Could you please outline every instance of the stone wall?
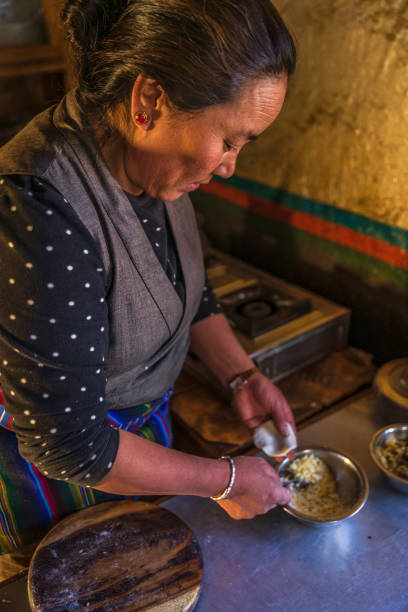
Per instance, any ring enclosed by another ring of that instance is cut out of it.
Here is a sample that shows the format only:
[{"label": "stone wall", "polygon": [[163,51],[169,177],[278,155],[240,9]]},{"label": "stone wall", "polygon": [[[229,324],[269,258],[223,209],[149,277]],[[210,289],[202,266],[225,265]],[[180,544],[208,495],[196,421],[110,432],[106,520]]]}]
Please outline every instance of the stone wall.
[{"label": "stone wall", "polygon": [[296,39],[299,57],[297,70],[291,80],[284,108],[278,120],[255,142],[247,145],[240,156],[235,177],[229,181],[216,181],[193,196],[208,236],[215,246],[351,308],[352,316],[350,342],[372,352],[380,362],[408,354],[408,179],[407,175],[408,143],[408,5],[405,0],[275,0]]}]

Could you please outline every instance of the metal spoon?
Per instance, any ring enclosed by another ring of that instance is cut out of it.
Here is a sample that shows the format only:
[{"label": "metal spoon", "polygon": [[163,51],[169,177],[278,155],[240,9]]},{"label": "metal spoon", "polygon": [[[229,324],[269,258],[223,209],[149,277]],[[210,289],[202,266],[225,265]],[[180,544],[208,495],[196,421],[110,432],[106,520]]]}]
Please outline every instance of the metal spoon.
[{"label": "metal spoon", "polygon": [[311,482],[309,481],[301,480],[295,477],[289,470],[282,471],[281,477],[281,482],[283,486],[292,487],[299,489],[307,487]]}]

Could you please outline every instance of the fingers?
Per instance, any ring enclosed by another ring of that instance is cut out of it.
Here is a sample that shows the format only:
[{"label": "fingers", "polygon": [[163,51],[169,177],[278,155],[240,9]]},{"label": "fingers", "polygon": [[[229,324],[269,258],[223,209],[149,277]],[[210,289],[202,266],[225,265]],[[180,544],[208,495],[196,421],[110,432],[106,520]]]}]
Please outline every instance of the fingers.
[{"label": "fingers", "polygon": [[240,414],[243,421],[250,430],[253,431],[262,424],[272,417],[279,432],[285,437],[289,435],[288,424],[292,427],[294,433],[296,429],[294,417],[289,405],[280,390],[267,378],[261,374],[257,374],[249,379],[249,384],[242,389],[234,398],[234,403]]},{"label": "fingers", "polygon": [[279,505],[285,505],[291,500],[291,492],[282,486],[278,474],[265,459],[258,457],[249,457],[241,456],[236,458],[236,483],[233,488],[229,498],[218,502],[221,507],[234,519],[252,518],[257,515],[265,513]]},{"label": "fingers", "polygon": [[288,427],[288,423],[292,428],[295,433],[296,428],[293,414],[285,398],[279,393],[279,395],[273,406],[271,409],[274,414],[274,419],[277,427],[281,434],[287,437],[290,433]]},{"label": "fingers", "polygon": [[225,500],[217,502],[226,513],[232,518],[236,520],[247,519],[251,519],[255,517],[258,513],[238,503],[228,500]]},{"label": "fingers", "polygon": [[284,437],[288,437],[291,433],[288,425],[290,425],[293,432],[296,432],[296,427],[292,411],[283,396],[281,401],[275,405],[273,412],[274,412],[274,419],[277,427],[279,431]]},{"label": "fingers", "polygon": [[273,471],[273,475],[271,488],[271,492],[273,496],[273,500],[275,501],[276,505],[285,505],[289,503],[291,499],[292,495],[291,491],[286,487],[282,486],[278,473],[272,468]]},{"label": "fingers", "polygon": [[263,424],[270,417],[267,415],[262,414],[264,415],[258,414],[260,415],[255,415],[247,419],[244,419],[244,422],[248,429],[253,432],[256,428]]},{"label": "fingers", "polygon": [[260,504],[255,504],[253,500],[245,500],[244,502],[240,502],[240,500],[223,500],[217,502],[230,517],[236,520],[256,518],[256,516],[265,514],[278,506],[282,506],[288,504],[291,498],[291,492],[283,487],[283,490],[278,497],[272,502]]},{"label": "fingers", "polygon": [[279,431],[283,436],[287,436],[289,432],[286,424],[290,424],[293,430],[296,431],[294,417],[289,405],[281,391],[268,379],[264,375],[260,375],[253,378],[252,384],[250,378],[250,383],[254,398],[260,407],[259,413],[265,415],[271,415],[273,418]]},{"label": "fingers", "polygon": [[288,488],[282,487],[281,490],[279,499],[277,503],[282,506],[289,504],[291,500],[292,494],[290,490]]}]

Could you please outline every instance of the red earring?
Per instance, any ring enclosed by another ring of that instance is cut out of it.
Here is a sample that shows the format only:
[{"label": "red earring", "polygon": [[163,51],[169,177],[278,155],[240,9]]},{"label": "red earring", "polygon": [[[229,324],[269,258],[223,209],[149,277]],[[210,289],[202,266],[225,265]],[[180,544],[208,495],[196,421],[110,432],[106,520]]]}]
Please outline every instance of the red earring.
[{"label": "red earring", "polygon": [[138,124],[143,125],[148,122],[149,119],[147,114],[143,111],[135,114],[135,120]]}]

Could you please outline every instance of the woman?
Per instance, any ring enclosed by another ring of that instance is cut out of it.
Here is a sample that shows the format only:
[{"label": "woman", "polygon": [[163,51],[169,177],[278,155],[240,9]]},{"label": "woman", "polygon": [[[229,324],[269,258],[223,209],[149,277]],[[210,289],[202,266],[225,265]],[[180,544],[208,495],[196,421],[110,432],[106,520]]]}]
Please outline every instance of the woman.
[{"label": "woman", "polygon": [[272,417],[283,435],[294,422],[289,406],[274,385],[254,368],[254,364],[239,345],[206,282],[194,216],[187,194],[215,176],[231,177],[240,148],[263,132],[276,118],[284,101],[288,77],[295,67],[295,45],[270,0],[183,0],[93,1],[70,0],[61,14],[77,61],[79,86],[57,105],[38,116],[0,151],[2,287],[1,324],[1,385],[5,402],[0,427],[3,553],[34,540],[62,516],[84,506],[125,495],[184,494],[213,497],[232,518],[250,518],[290,499],[271,466],[261,458],[241,456],[234,460],[214,460],[172,451],[168,403],[173,383],[179,373],[189,346],[225,386],[233,388],[238,412],[250,430]]}]

